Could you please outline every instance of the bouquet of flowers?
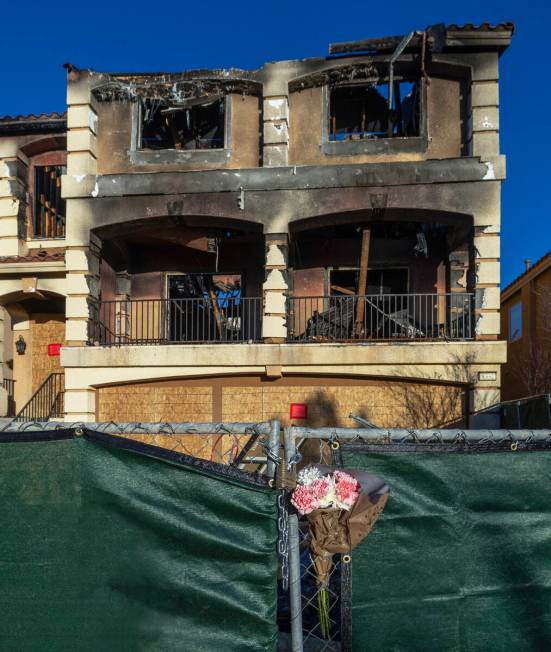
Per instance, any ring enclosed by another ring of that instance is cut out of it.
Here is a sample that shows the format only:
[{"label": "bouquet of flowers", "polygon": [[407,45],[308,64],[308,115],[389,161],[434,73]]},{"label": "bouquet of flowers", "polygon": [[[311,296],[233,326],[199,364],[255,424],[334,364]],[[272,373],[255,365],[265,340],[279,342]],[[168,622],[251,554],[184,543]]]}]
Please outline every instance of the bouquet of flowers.
[{"label": "bouquet of flowers", "polygon": [[347,555],[368,535],[386,504],[389,492],[389,488],[383,480],[366,472],[357,470],[342,471],[319,465],[311,465],[299,472],[297,479],[297,485],[291,496],[291,502],[300,514],[307,516],[310,528],[310,549],[319,587],[318,596],[318,609],[322,636],[328,639],[330,634],[329,619],[329,579],[333,565],[333,554]]}]

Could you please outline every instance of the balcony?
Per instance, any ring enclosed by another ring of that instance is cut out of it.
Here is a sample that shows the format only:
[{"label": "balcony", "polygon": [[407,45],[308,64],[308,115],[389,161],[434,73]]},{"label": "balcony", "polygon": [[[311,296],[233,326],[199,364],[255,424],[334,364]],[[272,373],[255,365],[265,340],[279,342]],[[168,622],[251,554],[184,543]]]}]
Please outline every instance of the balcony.
[{"label": "balcony", "polygon": [[92,318],[90,324],[90,341],[95,344],[106,346],[175,344],[188,343],[203,344],[226,343],[252,343],[261,341],[262,299],[254,297],[222,297],[211,297],[183,299],[155,299],[108,301],[92,304]]},{"label": "balcony", "polygon": [[[474,339],[474,296],[469,293],[447,293],[443,294],[393,294],[302,297],[289,297],[287,301],[288,343],[304,343],[376,341],[461,341]],[[93,304],[90,325],[90,342],[103,346],[176,344],[257,343],[262,341],[262,316],[263,302],[261,297],[213,297],[187,299],[151,299],[108,301]]]},{"label": "balcony", "polygon": [[474,296],[469,293],[446,293],[442,294],[404,294],[344,295],[288,298],[288,342],[329,342],[419,340],[441,340],[460,341],[473,339],[473,310]]}]

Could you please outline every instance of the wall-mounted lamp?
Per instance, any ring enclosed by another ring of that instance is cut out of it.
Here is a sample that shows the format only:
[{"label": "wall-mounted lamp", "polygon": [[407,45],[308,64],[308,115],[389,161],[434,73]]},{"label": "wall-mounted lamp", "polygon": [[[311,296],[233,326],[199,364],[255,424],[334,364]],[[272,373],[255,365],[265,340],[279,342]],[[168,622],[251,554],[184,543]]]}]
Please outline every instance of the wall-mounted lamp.
[{"label": "wall-mounted lamp", "polygon": [[26,349],[27,345],[22,335],[21,334],[16,342],[15,347],[18,354],[20,355],[24,354]]}]

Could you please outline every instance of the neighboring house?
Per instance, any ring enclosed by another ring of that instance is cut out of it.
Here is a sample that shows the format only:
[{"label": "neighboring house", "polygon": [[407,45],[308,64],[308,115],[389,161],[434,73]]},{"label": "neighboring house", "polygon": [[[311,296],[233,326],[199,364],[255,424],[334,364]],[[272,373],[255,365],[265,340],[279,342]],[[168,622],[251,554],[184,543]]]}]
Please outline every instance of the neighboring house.
[{"label": "neighboring house", "polygon": [[[0,118],[1,195],[0,298],[7,311],[9,350],[22,335],[28,349],[12,355],[18,409],[50,373],[62,369],[65,375],[65,414],[69,420],[147,420],[254,421],[277,416],[288,423],[291,404],[307,404],[307,423],[348,423],[351,411],[382,425],[430,425],[457,418],[500,399],[500,366],[505,360],[505,343],[499,340],[500,188],[506,165],[499,148],[498,63],[513,34],[513,25],[439,25],[410,35],[331,45],[329,57],[268,63],[258,70],[200,70],[181,73],[101,73],[68,65],[67,116]],[[49,344],[64,344],[60,358]]]},{"label": "neighboring house", "polygon": [[509,400],[547,393],[551,393],[551,251],[532,265],[526,260],[527,270],[506,287],[501,294],[501,305],[502,335],[507,341],[507,362],[502,371],[502,399]]}]

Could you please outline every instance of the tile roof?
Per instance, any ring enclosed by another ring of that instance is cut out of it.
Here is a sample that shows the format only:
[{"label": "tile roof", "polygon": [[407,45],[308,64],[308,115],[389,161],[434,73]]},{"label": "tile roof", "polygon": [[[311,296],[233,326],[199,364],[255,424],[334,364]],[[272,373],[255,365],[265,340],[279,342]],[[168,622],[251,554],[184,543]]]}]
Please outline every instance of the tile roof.
[{"label": "tile roof", "polygon": [[44,113],[37,115],[33,114],[12,116],[8,115],[4,116],[0,116],[0,123],[23,122],[34,122],[41,121],[39,122],[66,120],[67,115],[66,112],[61,113],[53,112],[49,114]]},{"label": "tile roof", "polygon": [[516,26],[511,22],[504,22],[493,25],[487,22],[485,22],[478,25],[471,23],[467,23],[460,25],[454,23],[446,25],[446,29],[449,31],[466,31],[489,32],[503,31],[510,32],[508,31],[514,32]]},{"label": "tile roof", "polygon": [[49,114],[44,113],[37,115],[33,114],[12,116],[8,115],[4,116],[0,116],[0,136],[5,135],[18,135],[48,133],[60,133],[66,131],[67,119],[67,113],[62,113],[54,112]]},{"label": "tile roof", "polygon": [[63,262],[65,259],[65,251],[62,249],[42,249],[30,250],[29,254],[25,256],[4,256],[0,257],[0,265],[4,264],[23,263],[59,262]]}]

